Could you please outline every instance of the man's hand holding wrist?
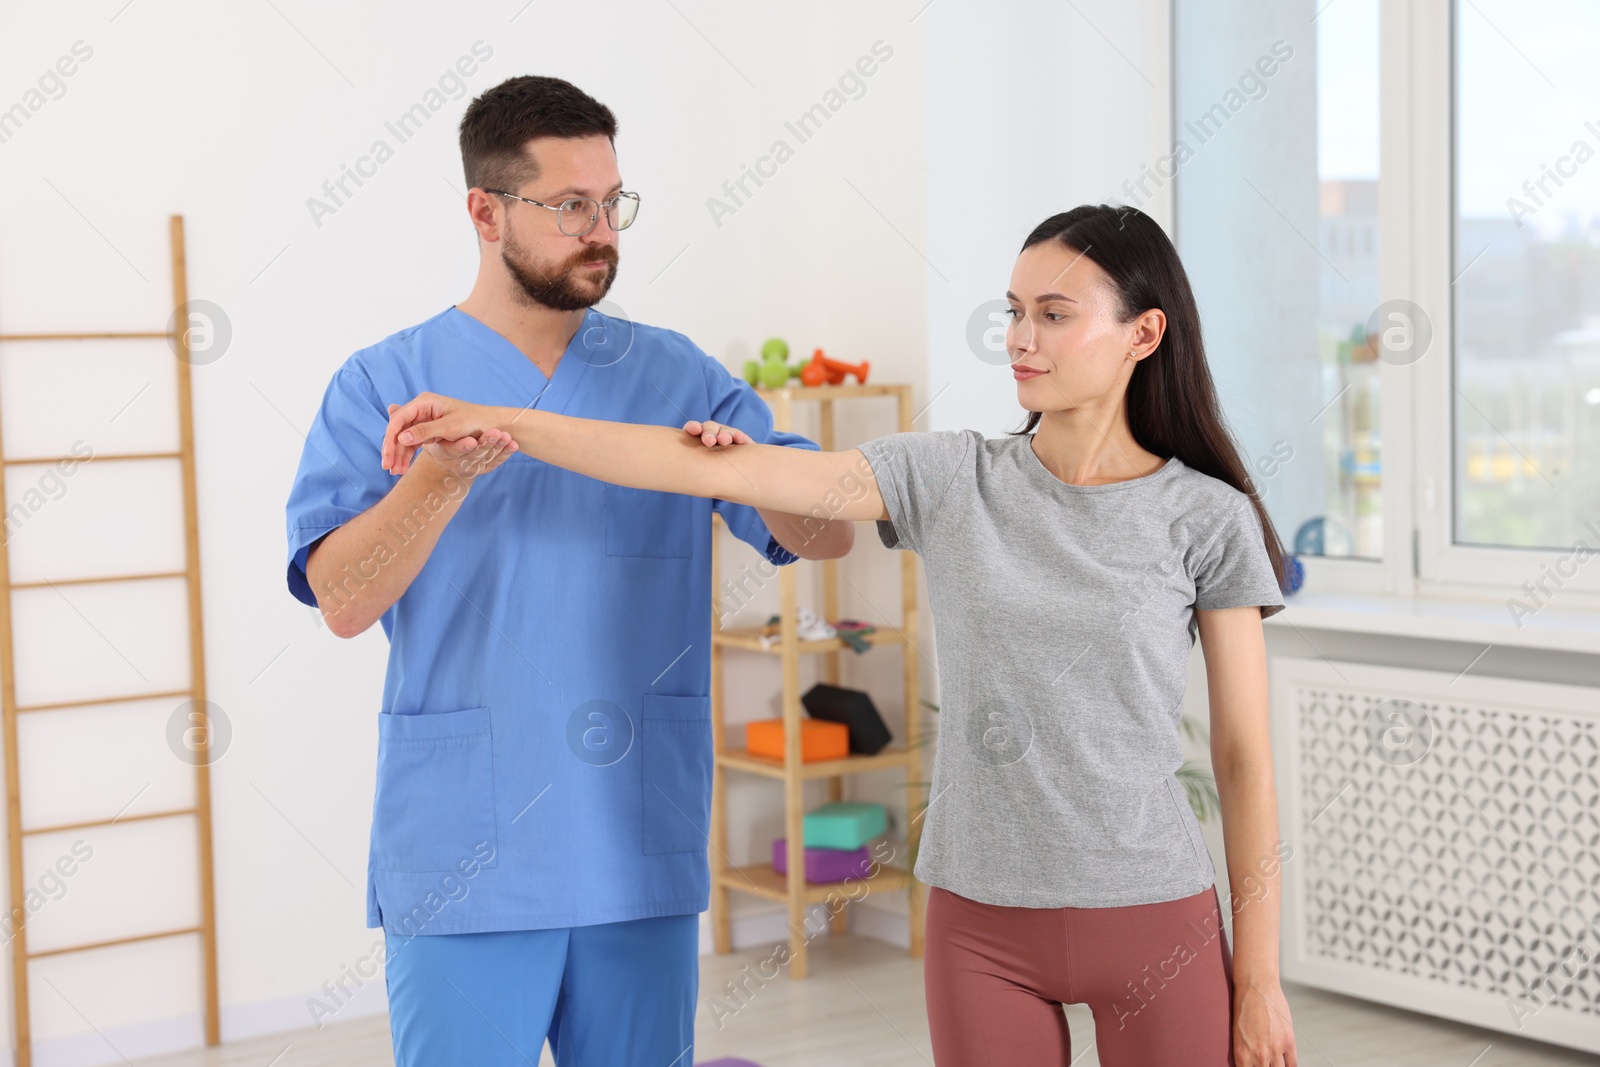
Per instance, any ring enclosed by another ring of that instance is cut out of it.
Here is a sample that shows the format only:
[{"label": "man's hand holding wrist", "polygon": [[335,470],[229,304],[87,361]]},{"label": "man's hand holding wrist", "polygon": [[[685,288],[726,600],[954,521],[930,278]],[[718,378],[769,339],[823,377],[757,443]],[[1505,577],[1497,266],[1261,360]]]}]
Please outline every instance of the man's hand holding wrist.
[{"label": "man's hand holding wrist", "polygon": [[[409,468],[415,451],[424,451],[444,475],[454,476],[468,486],[475,477],[496,468],[519,449],[510,433],[495,427],[491,420],[505,409],[483,407],[423,393],[405,406],[389,404],[390,422],[386,430],[382,452],[384,467],[394,473],[403,473]],[[427,430],[413,433],[412,426],[429,418]]]}]

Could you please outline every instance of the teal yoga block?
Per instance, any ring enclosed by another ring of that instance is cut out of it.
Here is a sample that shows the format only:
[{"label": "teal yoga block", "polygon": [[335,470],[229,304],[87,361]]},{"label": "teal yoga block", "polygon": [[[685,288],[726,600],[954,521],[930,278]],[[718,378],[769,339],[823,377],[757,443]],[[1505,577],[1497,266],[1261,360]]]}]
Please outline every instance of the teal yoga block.
[{"label": "teal yoga block", "polygon": [[839,802],[825,805],[805,814],[803,820],[803,841],[806,848],[819,847],[852,850],[860,848],[872,839],[884,833],[887,825],[886,810],[883,805],[874,803]]}]

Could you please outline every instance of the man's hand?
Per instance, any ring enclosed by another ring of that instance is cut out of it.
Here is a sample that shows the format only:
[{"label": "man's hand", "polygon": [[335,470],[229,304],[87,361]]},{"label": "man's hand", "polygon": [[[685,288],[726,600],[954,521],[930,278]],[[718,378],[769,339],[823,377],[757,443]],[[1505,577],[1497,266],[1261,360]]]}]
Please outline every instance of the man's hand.
[{"label": "man's hand", "polygon": [[[503,431],[490,428],[476,435],[435,441],[421,445],[433,459],[448,471],[470,481],[478,475],[489,472],[504,463],[519,447],[511,436]],[[390,404],[388,410],[391,416],[391,429],[397,412],[402,410],[400,405]],[[385,445],[390,440],[386,431]]]},{"label": "man's hand", "polygon": [[713,421],[700,421],[692,420],[684,424],[683,430],[691,436],[699,437],[704,445],[709,448],[725,445],[752,443],[752,439],[742,431]]},{"label": "man's hand", "polygon": [[490,440],[499,441],[502,452],[495,464],[504,460],[517,447],[509,434],[495,428],[493,409],[425,392],[403,406],[389,405],[390,419],[385,431],[382,448],[383,469],[395,474],[402,474],[409,468],[417,447],[428,445],[433,458],[448,463],[464,459]]},{"label": "man's hand", "polygon": [[[797,515],[757,507],[757,512],[779,544],[802,558],[815,559],[833,559],[847,554],[853,545],[854,533],[853,522],[846,520],[819,520],[813,515]],[[682,427],[687,435],[698,437],[707,449],[718,451],[734,445],[753,443],[753,438],[738,429],[709,420],[691,420]]]},{"label": "man's hand", "polygon": [[[425,445],[429,455],[410,477],[399,477],[380,501],[310,545],[305,564],[306,579],[331,631],[341,638],[352,638],[380,620],[411,585],[433,551],[443,531],[457,513],[476,477],[499,466],[520,448],[512,436],[497,427],[472,438],[461,435]],[[387,407],[392,419],[405,410],[393,403]],[[353,569],[359,576],[353,587],[346,580]],[[404,526],[404,539],[394,532]]]}]

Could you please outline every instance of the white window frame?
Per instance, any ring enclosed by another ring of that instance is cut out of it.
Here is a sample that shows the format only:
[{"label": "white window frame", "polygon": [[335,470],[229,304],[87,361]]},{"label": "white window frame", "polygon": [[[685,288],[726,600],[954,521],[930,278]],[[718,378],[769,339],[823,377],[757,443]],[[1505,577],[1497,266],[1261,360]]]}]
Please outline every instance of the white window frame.
[{"label": "white window frame", "polygon": [[[1600,609],[1600,560],[1576,566],[1569,550],[1494,548],[1456,544],[1453,539],[1454,298],[1452,280],[1455,276],[1455,0],[1414,0],[1383,6],[1382,114],[1399,120],[1385,125],[1386,157],[1381,174],[1397,178],[1387,204],[1380,188],[1380,219],[1384,256],[1380,269],[1409,284],[1392,295],[1406,296],[1426,309],[1434,327],[1431,350],[1413,366],[1401,369],[1412,412],[1412,504],[1416,533],[1416,590],[1419,594],[1506,601],[1513,597],[1527,600],[1524,583],[1566,570],[1552,599],[1566,609]],[[1390,375],[1383,380],[1385,452],[1385,509],[1388,505],[1389,442],[1402,439],[1389,433]],[[1392,208],[1400,217],[1385,217],[1383,208]],[[1380,275],[1387,293],[1389,274]]]},{"label": "white window frame", "polygon": [[1425,309],[1434,331],[1429,352],[1409,367],[1385,363],[1379,368],[1382,446],[1383,559],[1378,560],[1302,555],[1307,587],[1331,591],[1508,603],[1513,597],[1530,602],[1523,583],[1558,574],[1559,588],[1552,600],[1567,610],[1600,610],[1600,558],[1575,567],[1570,549],[1487,548],[1453,543],[1453,425],[1455,181],[1455,0],[1384,0],[1380,5],[1379,299],[1407,299]]},{"label": "white window frame", "polygon": [[[1306,588],[1340,592],[1408,596],[1421,595],[1416,573],[1413,530],[1417,520],[1411,487],[1414,458],[1411,444],[1413,368],[1384,363],[1379,366],[1379,392],[1382,476],[1380,492],[1384,534],[1381,559],[1302,555]],[[1409,148],[1413,143],[1407,128],[1410,86],[1408,9],[1414,6],[1409,0],[1380,0],[1379,116],[1380,128],[1378,195],[1380,299],[1387,300],[1400,295],[1421,303],[1412,293],[1412,250],[1417,236],[1407,231],[1413,220]],[[1449,0],[1417,0],[1421,3],[1441,3]]]}]

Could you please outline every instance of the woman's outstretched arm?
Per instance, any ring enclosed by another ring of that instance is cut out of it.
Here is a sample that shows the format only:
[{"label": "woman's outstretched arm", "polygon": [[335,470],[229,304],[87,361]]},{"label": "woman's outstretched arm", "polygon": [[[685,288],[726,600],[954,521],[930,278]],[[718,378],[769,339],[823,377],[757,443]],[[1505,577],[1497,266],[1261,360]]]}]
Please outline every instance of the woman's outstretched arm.
[{"label": "woman's outstretched arm", "polygon": [[791,514],[825,519],[872,520],[889,518],[870,466],[861,451],[821,452],[751,442],[708,445],[699,436],[668,427],[579,418],[530,409],[476,405],[425,392],[392,412],[381,449],[384,467],[394,473],[404,473],[416,448],[429,442],[474,438],[489,428],[510,434],[520,452],[587,476],[625,486],[712,498]]}]

